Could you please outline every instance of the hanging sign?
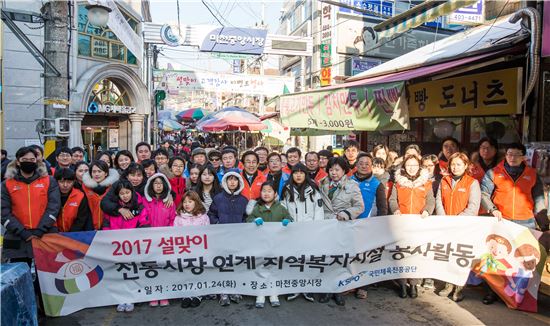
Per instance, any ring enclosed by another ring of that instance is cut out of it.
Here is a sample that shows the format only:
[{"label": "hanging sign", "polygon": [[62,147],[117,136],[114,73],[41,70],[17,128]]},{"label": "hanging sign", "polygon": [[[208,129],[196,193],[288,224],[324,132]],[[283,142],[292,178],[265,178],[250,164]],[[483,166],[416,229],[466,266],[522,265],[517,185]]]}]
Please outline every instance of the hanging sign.
[{"label": "hanging sign", "polygon": [[35,260],[46,314],[50,316],[63,316],[85,308],[132,302],[140,302],[215,294],[236,294],[260,296],[294,293],[340,293],[372,283],[401,278],[434,278],[454,284],[465,284],[470,274],[487,281],[509,307],[537,312],[537,292],[546,255],[529,229],[507,221],[497,222],[495,217],[461,217],[433,216],[424,219],[418,215],[393,215],[343,222],[332,220],[293,223],[285,227],[278,223],[266,223],[260,227],[252,223],[193,227],[161,227],[106,231],[48,234],[39,239],[32,239]]},{"label": "hanging sign", "polygon": [[280,117],[283,125],[293,128],[307,128],[323,130],[362,130],[366,131],[385,130],[401,130],[408,129],[409,123],[406,100],[404,94],[404,82],[399,82],[385,84],[336,89],[324,91],[316,91],[285,95],[281,96],[279,100]]},{"label": "hanging sign", "polygon": [[265,43],[267,35],[267,30],[263,29],[240,28],[234,27],[221,27],[208,32],[200,47],[200,51],[210,52],[238,53],[259,55],[263,53]]},{"label": "hanging sign", "polygon": [[409,113],[411,117],[476,116],[511,115],[521,112],[522,68],[509,68],[511,69],[500,70],[484,73],[432,81],[410,85],[408,89],[409,97]]}]

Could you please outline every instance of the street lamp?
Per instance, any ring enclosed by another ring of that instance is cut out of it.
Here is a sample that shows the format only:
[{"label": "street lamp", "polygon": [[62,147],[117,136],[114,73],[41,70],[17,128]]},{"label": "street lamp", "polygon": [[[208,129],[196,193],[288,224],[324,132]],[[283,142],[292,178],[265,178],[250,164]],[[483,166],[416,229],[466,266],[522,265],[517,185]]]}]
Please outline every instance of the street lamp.
[{"label": "street lamp", "polygon": [[88,19],[89,23],[95,26],[100,27],[104,27],[107,25],[109,18],[109,13],[113,10],[106,6],[102,5],[97,2],[96,4],[92,4],[85,6],[88,11]]}]

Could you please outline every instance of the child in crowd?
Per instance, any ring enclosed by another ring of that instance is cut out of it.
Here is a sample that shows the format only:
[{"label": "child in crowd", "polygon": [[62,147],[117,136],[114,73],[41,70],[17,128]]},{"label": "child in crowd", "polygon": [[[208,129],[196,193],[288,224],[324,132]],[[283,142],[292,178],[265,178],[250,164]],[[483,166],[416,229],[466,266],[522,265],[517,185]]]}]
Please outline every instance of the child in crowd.
[{"label": "child in crowd", "polygon": [[[224,174],[221,182],[223,191],[218,194],[214,197],[208,213],[211,224],[244,223],[246,216],[246,209],[248,201],[241,193],[244,187],[244,182],[238,169],[231,169]],[[239,303],[243,296],[236,294],[230,295],[224,294],[220,294],[220,306],[226,306],[230,305],[230,301],[234,301],[235,303]]]},{"label": "child in crowd", "polygon": [[[149,219],[152,227],[160,227],[173,226],[176,213],[175,205],[166,205],[171,199],[171,187],[168,179],[164,174],[158,173],[153,175],[149,178],[145,187],[145,199],[146,197],[145,205],[149,212]],[[158,301],[150,301],[150,307],[164,306],[168,306],[170,302],[166,299]]]},{"label": "child in crowd", "polygon": [[[174,226],[178,227],[185,226],[194,226],[209,225],[210,221],[205,209],[198,195],[195,191],[188,191],[183,197],[182,201],[178,206],[177,211],[178,215],[174,218]],[[181,308],[198,307],[201,302],[201,297],[186,297],[182,299]]]},{"label": "child in crowd", "polygon": [[[114,183],[113,188],[114,192],[117,196],[121,208],[129,211],[133,214],[134,218],[128,219],[124,218],[122,214],[114,216],[105,213],[104,215],[103,230],[109,230],[130,229],[150,226],[147,209],[144,207],[142,198],[137,193],[131,183],[128,180],[122,179]],[[117,306],[117,312],[130,312],[134,310],[134,303],[122,303]]]},{"label": "child in crowd", "polygon": [[222,191],[221,186],[217,177],[215,168],[210,164],[206,164],[201,170],[199,174],[199,179],[197,183],[196,191],[205,207],[206,211],[208,211],[212,202],[214,196]]},{"label": "child in crowd", "polygon": [[[292,219],[287,209],[279,202],[277,193],[273,182],[269,181],[263,183],[260,189],[260,197],[254,205],[254,201],[250,201],[247,208],[248,217],[246,222],[254,222],[258,226],[263,225],[264,222],[282,222],[282,226],[287,226]],[[271,295],[269,299],[272,307],[280,307],[280,302],[277,295]],[[265,296],[257,296],[255,304],[256,308],[263,308],[265,303]]]}]

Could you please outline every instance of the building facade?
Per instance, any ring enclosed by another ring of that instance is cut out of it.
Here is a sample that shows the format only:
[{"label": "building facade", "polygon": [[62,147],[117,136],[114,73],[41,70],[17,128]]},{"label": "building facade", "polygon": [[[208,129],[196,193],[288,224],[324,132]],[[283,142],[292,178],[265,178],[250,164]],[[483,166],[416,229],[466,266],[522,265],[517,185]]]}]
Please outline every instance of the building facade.
[{"label": "building facade", "polygon": [[[345,78],[358,74],[382,63],[453,34],[455,30],[450,30],[446,19],[442,18],[435,22],[427,23],[412,31],[385,43],[374,49],[375,42],[373,27],[385,20],[380,15],[390,17],[397,15],[409,9],[411,4],[397,1],[374,1],[364,0],[358,1],[340,0],[340,4],[373,10],[375,14],[359,12],[352,9],[309,0],[286,1],[281,12],[278,34],[298,36],[311,36],[313,40],[313,57],[296,57],[280,56],[280,69],[281,75],[293,76],[295,80],[295,91],[304,91],[342,83]],[[330,135],[320,137],[312,137],[308,140],[298,139],[299,144],[313,150],[318,150],[326,146],[341,147],[346,134]]]},{"label": "building facade", "polygon": [[[88,158],[93,158],[94,154],[101,150],[133,149],[134,145],[146,137],[151,109],[148,91],[144,82],[142,65],[145,61],[143,57],[136,57],[108,27],[102,28],[89,24],[86,6],[88,2],[78,1],[69,1],[71,25],[69,59],[69,102],[70,136],[67,141],[69,146],[82,146],[87,153]],[[36,120],[44,117],[44,81],[42,77],[44,70],[9,29],[4,27],[2,34],[3,44],[4,105],[3,117],[5,129],[4,146],[11,155],[20,147],[31,144],[39,144],[43,141],[35,131]],[[117,6],[134,32],[139,36],[143,17],[144,6],[141,2],[129,1],[117,1]],[[17,22],[18,26],[40,50],[44,45],[44,28],[37,24],[25,24]],[[35,0],[19,1],[4,1],[5,8],[39,13],[43,2]],[[150,20],[148,12],[145,16]]]}]

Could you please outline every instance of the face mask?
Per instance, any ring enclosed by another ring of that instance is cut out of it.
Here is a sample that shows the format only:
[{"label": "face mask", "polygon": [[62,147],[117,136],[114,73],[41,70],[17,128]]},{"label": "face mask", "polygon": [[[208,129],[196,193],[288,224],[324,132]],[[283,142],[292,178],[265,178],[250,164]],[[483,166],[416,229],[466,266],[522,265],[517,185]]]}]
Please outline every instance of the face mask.
[{"label": "face mask", "polygon": [[37,167],[37,163],[35,162],[20,162],[20,168],[23,172],[27,173],[31,173],[35,171]]}]

